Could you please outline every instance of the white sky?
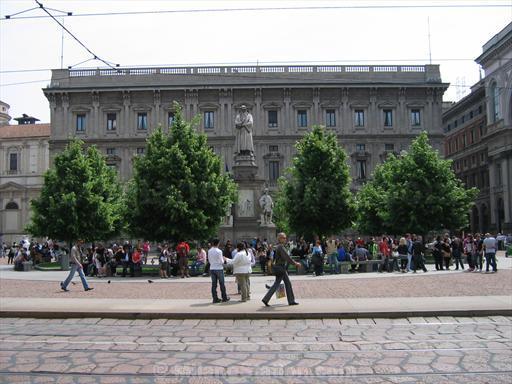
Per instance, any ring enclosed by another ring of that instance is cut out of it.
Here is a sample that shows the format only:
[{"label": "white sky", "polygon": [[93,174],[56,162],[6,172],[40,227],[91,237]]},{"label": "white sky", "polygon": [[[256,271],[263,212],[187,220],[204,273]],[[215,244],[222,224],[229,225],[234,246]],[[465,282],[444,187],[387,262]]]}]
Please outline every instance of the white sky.
[{"label": "white sky", "polygon": [[[482,51],[482,45],[512,21],[512,0],[378,1],[349,1],[345,0],[315,1],[268,0],[250,1],[237,0],[227,1],[138,1],[113,1],[91,0],[87,1],[41,0],[44,6],[77,14],[132,11],[268,7],[374,5],[481,4],[487,7],[469,8],[334,9],[170,13],[143,15],[65,17],[65,25],[98,56],[124,66],[138,66],[239,63],[251,64],[313,62],[318,63],[335,62],[339,64],[428,64],[429,56],[427,17],[430,21],[432,63],[441,65],[442,80],[453,84],[445,94],[445,100],[459,100],[479,78],[479,68],[473,61]],[[49,107],[41,89],[47,85],[51,76],[50,71],[6,73],[15,70],[60,68],[61,52],[61,29],[51,18],[5,20],[5,16],[35,7],[35,2],[27,0],[0,0],[0,99],[11,105],[11,117],[17,117],[24,113],[38,117],[43,122],[49,122]],[[66,34],[64,40],[64,67],[74,65],[90,58],[89,54]],[[19,16],[45,15],[43,10],[37,9]],[[96,67],[104,65],[97,61],[91,61],[79,67]],[[9,85],[20,82],[32,82],[27,84]],[[490,7],[493,3],[504,7]]]}]

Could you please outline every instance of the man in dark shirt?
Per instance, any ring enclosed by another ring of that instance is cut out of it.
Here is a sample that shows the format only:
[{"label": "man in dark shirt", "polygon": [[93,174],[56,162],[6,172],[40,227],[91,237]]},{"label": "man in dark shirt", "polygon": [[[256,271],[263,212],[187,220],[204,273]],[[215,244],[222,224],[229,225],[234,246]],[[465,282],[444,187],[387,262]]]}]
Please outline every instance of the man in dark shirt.
[{"label": "man in dark shirt", "polygon": [[278,238],[279,244],[276,249],[274,254],[274,258],[272,266],[272,270],[275,275],[275,281],[272,287],[268,291],[262,300],[265,306],[269,306],[268,302],[279,287],[283,280],[285,286],[287,299],[289,305],[299,305],[295,300],[292,285],[287,273],[287,264],[293,264],[300,268],[301,264],[292,260],[284,246],[286,242],[286,235],[283,233],[279,233]]},{"label": "man in dark shirt", "polygon": [[422,242],[422,240],[421,236],[415,237],[417,236],[413,234],[412,256],[413,264],[413,273],[416,273],[416,270],[421,268],[425,272],[427,272],[423,259],[423,255],[425,248]]}]

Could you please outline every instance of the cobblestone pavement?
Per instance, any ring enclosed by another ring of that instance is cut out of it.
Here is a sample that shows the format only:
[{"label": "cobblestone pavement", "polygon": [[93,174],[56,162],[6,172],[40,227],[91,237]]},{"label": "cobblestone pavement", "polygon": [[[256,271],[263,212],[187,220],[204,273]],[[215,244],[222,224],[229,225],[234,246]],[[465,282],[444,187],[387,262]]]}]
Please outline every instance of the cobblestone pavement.
[{"label": "cobblestone pavement", "polygon": [[[351,278],[341,274],[339,279],[318,277],[301,278],[291,277],[296,297],[305,299],[330,298],[389,297],[391,292],[394,297],[476,296],[512,295],[512,270],[505,269],[493,274],[458,272],[444,273],[410,274],[404,275],[397,273],[389,278],[377,278],[389,275],[372,274],[368,278],[359,276]],[[211,279],[204,277],[191,281],[187,279],[164,281],[157,279],[155,284],[119,278],[113,279],[111,284],[107,284],[108,279],[88,279],[94,290],[84,294],[80,281],[70,286],[70,292],[61,291],[57,282],[4,279],[0,279],[0,297],[20,297],[69,298],[76,297],[99,298],[164,299],[210,299]],[[258,293],[265,293],[264,284],[273,282],[273,277],[253,276],[251,286]],[[227,290],[232,293],[236,292],[235,278],[231,276],[227,278]],[[67,273],[62,272],[63,279]]]},{"label": "cobblestone pavement", "polygon": [[203,383],[357,383],[512,383],[512,317],[495,316],[472,318],[436,317],[431,318],[324,320],[132,320],[101,319],[97,318],[43,320],[39,319],[0,319],[0,383]]}]

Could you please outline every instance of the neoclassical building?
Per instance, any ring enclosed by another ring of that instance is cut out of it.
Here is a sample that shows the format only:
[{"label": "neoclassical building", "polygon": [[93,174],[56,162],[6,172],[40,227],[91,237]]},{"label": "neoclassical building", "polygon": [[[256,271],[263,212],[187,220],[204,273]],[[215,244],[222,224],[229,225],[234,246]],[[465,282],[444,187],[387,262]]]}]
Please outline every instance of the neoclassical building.
[{"label": "neoclassical building", "polygon": [[277,179],[291,163],[295,151],[294,144],[315,124],[323,125],[336,134],[349,155],[354,189],[358,188],[370,176],[376,165],[383,161],[389,153],[397,153],[408,148],[412,139],[422,131],[428,131],[434,147],[443,153],[442,96],[448,85],[442,82],[438,65],[410,66],[358,66],[327,65],[323,66],[236,66],[110,69],[53,69],[51,84],[43,90],[50,103],[52,131],[50,141],[50,158],[62,150],[71,137],[78,137],[90,144],[95,144],[105,153],[109,164],[117,169],[122,180],[128,180],[132,173],[132,158],[145,152],[145,138],[159,125],[168,130],[175,113],[173,102],[181,103],[187,120],[199,116],[199,130],[207,135],[209,143],[222,160],[224,171],[233,172],[234,120],[238,107],[246,104],[254,119],[254,143],[258,175],[271,190],[275,190]]},{"label": "neoclassical building", "polygon": [[471,93],[444,113],[443,120],[444,129],[447,134],[445,150],[449,158],[454,159],[454,169],[467,186],[474,186],[480,188],[480,194],[471,212],[471,230],[482,232],[489,231],[512,233],[512,22],[483,46],[483,52],[476,60],[482,67],[485,73],[485,78],[473,86]]},{"label": "neoclassical building", "polygon": [[458,177],[468,187],[476,187],[480,190],[470,215],[470,232],[486,233],[491,228],[490,205],[489,165],[487,149],[488,145],[487,138],[487,114],[484,81],[483,80],[472,86],[471,93],[456,103],[443,114],[443,124],[446,135],[445,146],[446,158],[453,160],[452,169]]},{"label": "neoclassical building", "polygon": [[3,236],[3,241],[7,242],[18,241],[26,234],[24,230],[30,219],[30,200],[38,197],[43,184],[43,175],[49,166],[49,152],[50,124],[31,124],[29,119],[18,118],[19,125],[0,125],[0,232]]}]

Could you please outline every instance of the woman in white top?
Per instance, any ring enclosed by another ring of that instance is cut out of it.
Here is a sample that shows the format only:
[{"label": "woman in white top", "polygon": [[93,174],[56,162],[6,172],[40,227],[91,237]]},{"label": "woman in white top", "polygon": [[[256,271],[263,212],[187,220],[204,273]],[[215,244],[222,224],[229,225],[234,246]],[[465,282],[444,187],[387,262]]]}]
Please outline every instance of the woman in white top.
[{"label": "woman in white top", "polygon": [[251,271],[251,258],[248,253],[243,243],[237,243],[237,252],[232,260],[226,259],[229,264],[232,264],[233,268],[233,274],[236,276],[239,287],[240,285],[241,295],[241,301],[244,302],[250,300],[249,289],[249,278]]}]

